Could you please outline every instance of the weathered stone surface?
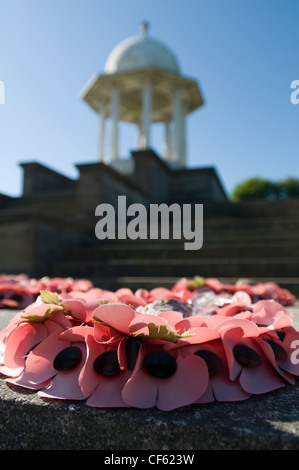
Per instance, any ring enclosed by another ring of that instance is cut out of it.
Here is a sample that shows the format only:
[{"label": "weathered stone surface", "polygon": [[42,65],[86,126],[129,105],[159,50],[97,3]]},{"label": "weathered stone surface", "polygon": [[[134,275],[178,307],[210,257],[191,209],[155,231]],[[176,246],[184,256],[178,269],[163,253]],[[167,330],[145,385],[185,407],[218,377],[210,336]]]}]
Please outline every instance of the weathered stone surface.
[{"label": "weathered stone surface", "polygon": [[[267,394],[253,397],[246,401],[234,403],[215,403],[187,407],[170,412],[163,412],[156,409],[141,410],[137,409],[104,409],[90,408],[81,402],[57,401],[41,399],[36,393],[8,386],[2,378],[0,384],[0,450],[109,450],[156,450],[169,451],[173,450],[230,449],[234,450],[249,449],[282,449],[286,450],[299,449],[299,379],[294,386],[287,385],[281,389]],[[15,313],[2,310],[0,325],[1,329]],[[294,325],[298,326],[299,308],[291,309],[296,313]]]},{"label": "weathered stone surface", "polygon": [[86,450],[90,449],[113,450],[147,450],[246,449],[299,449],[299,410],[298,399],[299,383],[262,396],[256,396],[244,402],[236,403],[215,403],[188,407],[170,412],[162,412],[156,409],[141,410],[137,409],[106,409],[88,408],[84,403],[48,401],[40,399],[36,393],[20,392],[9,387],[1,379],[0,390],[1,397],[0,408],[0,450],[26,449],[35,450],[75,449]]}]

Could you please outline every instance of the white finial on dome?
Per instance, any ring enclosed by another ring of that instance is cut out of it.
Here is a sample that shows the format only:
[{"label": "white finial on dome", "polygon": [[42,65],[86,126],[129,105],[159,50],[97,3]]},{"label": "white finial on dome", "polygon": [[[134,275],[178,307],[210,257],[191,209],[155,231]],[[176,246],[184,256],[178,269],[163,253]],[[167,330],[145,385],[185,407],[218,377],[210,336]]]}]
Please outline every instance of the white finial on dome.
[{"label": "white finial on dome", "polygon": [[146,21],[144,21],[140,23],[139,26],[140,33],[144,36],[147,36],[147,32],[149,27],[149,23]]}]

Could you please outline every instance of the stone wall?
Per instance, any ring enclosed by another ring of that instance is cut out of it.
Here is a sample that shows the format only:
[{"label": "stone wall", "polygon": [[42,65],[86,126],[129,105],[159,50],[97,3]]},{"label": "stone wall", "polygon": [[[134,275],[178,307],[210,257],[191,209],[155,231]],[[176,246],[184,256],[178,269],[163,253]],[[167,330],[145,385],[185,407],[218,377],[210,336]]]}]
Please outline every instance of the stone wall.
[{"label": "stone wall", "polygon": [[0,217],[0,269],[1,273],[33,273],[34,269],[35,258],[34,247],[35,242],[34,235],[34,226],[28,218],[22,214],[15,214],[15,218],[8,218]]},{"label": "stone wall", "polygon": [[84,228],[81,224],[70,223],[54,217],[46,216],[36,212],[14,211],[10,211],[5,214],[0,214],[0,272],[3,273],[15,274],[24,273],[34,277],[42,277],[49,274],[50,266],[53,261],[58,261],[64,258],[66,250],[75,250],[90,240],[90,235],[86,234]]},{"label": "stone wall", "polygon": [[29,163],[22,163],[21,166],[24,170],[23,185],[23,196],[30,196],[59,190],[64,189],[70,189],[75,187],[75,181],[47,167],[36,162],[31,162]]}]

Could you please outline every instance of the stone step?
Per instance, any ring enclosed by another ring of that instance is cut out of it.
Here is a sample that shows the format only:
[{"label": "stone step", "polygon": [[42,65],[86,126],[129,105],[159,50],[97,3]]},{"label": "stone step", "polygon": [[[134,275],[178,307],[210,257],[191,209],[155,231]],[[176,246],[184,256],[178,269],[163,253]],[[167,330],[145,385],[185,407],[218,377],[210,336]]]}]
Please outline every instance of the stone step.
[{"label": "stone step", "polygon": [[156,408],[145,409],[123,408],[93,408],[86,405],[84,401],[58,400],[42,399],[36,392],[10,386],[1,377],[0,382],[0,411],[3,424],[0,443],[0,450],[36,450],[47,450],[100,451],[100,462],[111,464],[114,457],[116,463],[123,462],[125,466],[135,466],[128,458],[134,457],[134,462],[138,457],[141,467],[143,462],[166,464],[184,461],[180,456],[190,456],[196,469],[202,463],[202,450],[299,450],[299,405],[298,401],[299,381],[292,385],[288,384],[276,391],[253,396],[247,400],[239,402],[215,402],[202,405],[194,405],[167,412],[160,411]]},{"label": "stone step", "polygon": [[[244,229],[265,230],[269,228],[275,228],[276,230],[295,229],[299,227],[299,213],[295,215],[289,215],[286,211],[286,215],[276,215],[274,214],[270,215],[259,213],[258,216],[248,216],[246,213],[233,216],[222,215],[213,216],[207,215],[203,209],[203,225],[206,230],[225,229],[240,230]],[[160,216],[158,223],[154,225],[155,221],[148,216],[147,221],[148,226],[160,226]],[[164,220],[172,227],[173,226],[171,214],[170,217]],[[199,223],[195,218],[191,216],[191,225],[194,226],[195,222]],[[95,224],[101,219],[95,216],[94,218]],[[127,223],[135,217],[127,217],[126,219]],[[183,210],[181,213],[181,223],[183,219]],[[117,216],[115,220],[117,230]]]},{"label": "stone step", "polygon": [[[218,231],[224,231],[230,234],[237,233],[235,234],[245,233],[249,230],[260,234],[269,234],[271,230],[278,234],[282,234],[286,232],[296,232],[299,227],[299,218],[277,218],[279,219],[263,217],[256,219],[249,219],[245,218],[208,220],[204,218],[202,223],[203,231],[212,235],[216,235]],[[152,230],[155,229],[160,233],[160,224],[158,225],[151,225]],[[173,227],[172,222],[168,222],[168,226],[171,234]],[[183,228],[183,224],[177,224],[175,225],[178,229]],[[147,231],[149,237],[150,231],[150,225],[148,222]],[[115,230],[117,239],[118,229],[116,224]],[[195,224],[193,221],[190,226],[194,228]],[[94,227],[98,221],[96,218]],[[190,225],[188,222],[187,229]]]},{"label": "stone step", "polygon": [[[255,211],[254,204],[248,204],[247,209],[240,211],[237,206],[229,208],[231,212],[224,212],[213,215],[204,209],[203,234],[203,245],[200,250],[192,251],[184,250],[184,239],[178,240],[152,240],[148,234],[148,240],[98,240],[94,235],[89,242],[80,248],[66,251],[64,261],[52,263],[51,269],[54,275],[84,277],[97,280],[102,287],[115,286],[120,287],[125,284],[139,286],[141,281],[149,285],[169,285],[170,280],[197,275],[201,275],[205,277],[232,278],[248,277],[266,279],[299,279],[299,202],[292,205],[292,211],[283,211],[284,204],[271,204],[271,211]],[[279,207],[279,216],[275,212],[275,207]],[[266,204],[265,209],[270,205]]]},{"label": "stone step", "polygon": [[[290,247],[292,246],[295,251],[299,245],[299,218],[289,217],[282,218],[268,217],[260,217],[250,218],[242,217],[230,218],[224,217],[204,220],[203,235],[203,246],[202,250],[212,247],[221,250],[221,248],[227,249],[229,247],[249,247],[259,246],[262,252],[263,247],[272,247],[277,250],[285,250],[284,246]],[[87,257],[102,256],[111,255],[111,250],[118,256],[122,257],[131,255],[130,251],[134,250],[137,254],[137,250],[151,250],[156,251],[160,250],[164,253],[168,250],[181,250],[185,241],[183,233],[180,240],[164,240],[160,238],[157,240],[150,239],[150,233],[147,240],[130,240],[129,238],[122,240],[117,239],[118,235],[116,231],[116,240],[98,240],[95,235],[90,237],[90,241],[76,252],[69,250],[66,253],[66,258],[72,258],[77,255],[81,259]],[[234,256],[233,250],[230,256]],[[272,252],[269,256],[273,256]]]},{"label": "stone step", "polygon": [[299,258],[290,257],[282,258],[243,258],[204,258],[200,259],[196,258],[168,259],[166,261],[160,258],[141,259],[135,258],[114,259],[112,258],[104,261],[99,259],[87,260],[83,263],[78,264],[76,259],[54,264],[52,268],[56,275],[65,276],[87,277],[94,276],[100,272],[104,275],[111,277],[118,276],[164,276],[168,277],[181,276],[193,277],[195,275],[199,275],[213,277],[221,277],[225,276],[234,277],[261,277],[266,276],[297,277],[299,274]]},{"label": "stone step", "polygon": [[[232,233],[218,229],[211,232],[204,230],[203,235],[203,245],[201,251],[211,248],[220,249],[233,247],[257,247],[261,248],[272,247],[275,249],[280,249],[284,247],[289,247],[295,249],[299,246],[299,229],[294,231],[286,230],[276,232],[268,229],[264,232],[244,230],[244,233]],[[151,238],[132,240],[128,238],[123,240],[119,239],[111,240],[107,239],[99,241],[96,237],[92,237],[74,252],[74,250],[66,250],[66,257],[81,256],[85,257],[99,255],[103,256],[105,253],[113,251],[122,255],[129,255],[130,251],[145,250],[155,252],[169,250],[182,250],[186,241],[183,236],[179,239],[149,239]]]},{"label": "stone step", "polygon": [[274,241],[267,243],[255,242],[251,240],[246,243],[242,240],[238,239],[235,243],[212,244],[209,241],[205,242],[200,250],[185,250],[183,242],[177,243],[141,243],[105,244],[92,247],[84,247],[77,250],[66,253],[66,259],[69,260],[75,258],[79,261],[84,261],[95,258],[108,260],[111,258],[116,258],[121,259],[134,257],[139,259],[146,258],[161,258],[165,259],[172,258],[188,259],[217,258],[227,257],[231,258],[244,256],[249,257],[277,257],[278,252],[280,257],[294,257],[299,258],[299,240],[294,240],[279,242]]},{"label": "stone step", "polygon": [[214,230],[215,228],[219,228],[237,230],[247,229],[260,230],[266,230],[269,228],[275,228],[276,230],[289,229],[297,229],[299,222],[299,217],[263,217],[253,218],[239,217],[230,219],[226,218],[208,219],[203,216],[203,225],[206,230]]}]

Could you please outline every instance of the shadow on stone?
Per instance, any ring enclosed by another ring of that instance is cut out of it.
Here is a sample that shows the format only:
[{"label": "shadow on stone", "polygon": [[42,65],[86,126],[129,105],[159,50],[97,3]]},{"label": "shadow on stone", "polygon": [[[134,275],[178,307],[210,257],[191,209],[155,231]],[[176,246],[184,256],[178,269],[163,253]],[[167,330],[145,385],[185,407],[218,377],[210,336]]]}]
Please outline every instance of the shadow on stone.
[{"label": "shadow on stone", "polygon": [[207,449],[224,450],[263,449],[267,450],[290,449],[299,449],[299,410],[298,399],[299,381],[293,386],[287,385],[281,389],[267,394],[253,397],[246,401],[231,403],[222,403],[216,402],[204,405],[189,406],[169,412],[162,412],[155,408],[146,410],[126,408],[118,409],[104,409],[87,407],[85,402],[50,400],[41,399],[37,393],[13,386],[8,386],[1,378],[0,383],[0,450],[165,450],[202,450]]}]

